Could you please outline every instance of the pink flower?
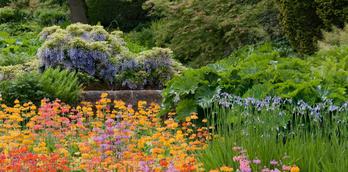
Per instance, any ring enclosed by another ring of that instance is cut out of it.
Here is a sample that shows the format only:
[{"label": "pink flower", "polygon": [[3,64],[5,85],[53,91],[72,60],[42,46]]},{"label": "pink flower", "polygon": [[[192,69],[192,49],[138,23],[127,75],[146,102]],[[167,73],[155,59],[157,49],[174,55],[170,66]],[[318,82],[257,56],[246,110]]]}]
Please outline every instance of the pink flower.
[{"label": "pink flower", "polygon": [[273,171],[272,169],[271,172],[282,172],[278,169],[276,167]]},{"label": "pink flower", "polygon": [[240,168],[241,172],[251,172],[251,169],[249,163],[251,162],[245,159],[244,159],[240,161]]},{"label": "pink flower", "polygon": [[269,169],[265,167],[260,171],[263,172],[270,172],[270,169]]},{"label": "pink flower", "polygon": [[34,130],[38,130],[42,129],[42,126],[40,125],[34,125],[33,129],[34,127]]},{"label": "pink flower", "polygon": [[290,171],[291,170],[291,166],[289,166],[283,165],[282,168],[283,171]]},{"label": "pink flower", "polygon": [[233,161],[237,162],[240,161],[240,156],[234,156],[233,159]]},{"label": "pink flower", "polygon": [[270,163],[272,165],[277,165],[279,163],[275,160],[271,160]]},{"label": "pink flower", "polygon": [[253,163],[256,164],[260,164],[261,162],[261,160],[257,159],[253,160]]},{"label": "pink flower", "polygon": [[242,149],[243,148],[239,147],[236,146],[231,149],[236,152],[240,152]]}]

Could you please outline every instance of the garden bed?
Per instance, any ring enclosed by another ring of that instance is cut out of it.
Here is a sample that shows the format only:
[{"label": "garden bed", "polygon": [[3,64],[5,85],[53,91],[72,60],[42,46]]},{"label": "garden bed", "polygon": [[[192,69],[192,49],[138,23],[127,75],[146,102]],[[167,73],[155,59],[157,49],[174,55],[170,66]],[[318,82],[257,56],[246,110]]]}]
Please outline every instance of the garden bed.
[{"label": "garden bed", "polygon": [[87,101],[94,102],[100,99],[101,94],[104,93],[108,93],[108,98],[112,99],[113,100],[123,100],[123,101],[128,103],[134,105],[140,100],[149,102],[150,103],[154,102],[155,103],[161,103],[162,97],[161,93],[163,92],[160,90],[118,90],[116,91],[83,91],[81,95],[81,100],[83,101]]}]

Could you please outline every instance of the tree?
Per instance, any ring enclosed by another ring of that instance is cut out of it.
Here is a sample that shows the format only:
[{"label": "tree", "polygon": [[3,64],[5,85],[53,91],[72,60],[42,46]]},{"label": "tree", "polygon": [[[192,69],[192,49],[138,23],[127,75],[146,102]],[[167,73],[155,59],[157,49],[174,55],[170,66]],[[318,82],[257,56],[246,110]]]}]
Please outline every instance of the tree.
[{"label": "tree", "polygon": [[348,0],[277,0],[278,7],[279,7],[281,23],[285,33],[294,49],[296,49],[299,53],[304,54],[310,54],[314,53],[317,49],[317,44],[318,40],[322,38],[322,30],[330,30],[332,26],[336,26],[342,28],[347,20],[348,6]]},{"label": "tree", "polygon": [[142,4],[143,4],[145,0],[85,0],[88,8],[88,18],[90,23],[93,24],[99,23],[104,26],[109,27],[118,28],[124,31],[129,31],[142,24],[146,22],[150,19],[147,15],[147,11],[142,8]]},{"label": "tree", "polygon": [[277,38],[282,37],[278,23],[278,12],[274,5],[274,0],[206,0],[178,0],[174,1],[168,0],[147,0],[145,5],[151,12],[151,14],[162,18],[159,22],[159,26],[154,26],[154,35],[157,46],[166,46],[171,48],[175,53],[177,59],[184,63],[187,63],[195,67],[213,62],[229,55],[235,50],[246,45]]},{"label": "tree", "polygon": [[84,23],[88,23],[88,19],[86,13],[87,15],[87,6],[85,0],[68,0],[68,2],[71,14],[71,20],[73,23],[77,22]]}]

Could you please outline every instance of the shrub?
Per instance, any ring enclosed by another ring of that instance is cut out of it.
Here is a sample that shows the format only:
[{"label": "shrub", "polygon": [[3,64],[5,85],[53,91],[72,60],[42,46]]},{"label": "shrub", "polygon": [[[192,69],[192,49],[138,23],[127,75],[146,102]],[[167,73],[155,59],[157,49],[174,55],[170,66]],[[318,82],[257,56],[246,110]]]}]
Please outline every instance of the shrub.
[{"label": "shrub", "polygon": [[79,99],[81,89],[81,85],[79,84],[77,76],[75,74],[65,70],[59,70],[48,69],[44,73],[40,74],[37,72],[23,73],[14,79],[12,80],[6,80],[1,82],[1,88],[0,92],[3,98],[6,102],[11,104],[17,99],[22,102],[26,102],[31,101],[35,103],[39,103],[41,99],[46,98],[52,99],[57,98],[65,102],[74,103],[78,101]]},{"label": "shrub", "polygon": [[166,42],[166,36],[167,30],[165,33],[163,30],[161,31],[166,23],[164,20],[158,20],[151,22],[151,24],[150,25],[143,28],[139,31],[135,30],[130,32],[126,34],[125,38],[130,41],[135,42],[148,48],[151,48],[156,46],[157,45],[161,46],[162,44],[163,46],[163,42]]},{"label": "shrub", "polygon": [[228,1],[222,0],[190,1],[148,0],[146,5],[155,16],[163,18],[160,21],[161,25],[150,26],[154,29],[154,34],[156,46],[167,46],[174,51],[177,59],[184,63],[188,63],[195,67],[213,62],[220,58],[225,57],[235,50],[245,45],[248,45],[267,40],[276,40],[282,37],[279,27],[277,17],[278,12],[274,6],[274,1],[264,0],[259,1],[251,0],[241,2],[237,0]]},{"label": "shrub", "polygon": [[39,26],[36,22],[32,22],[28,21],[26,22],[16,23],[12,22],[10,23],[6,23],[0,24],[0,30],[3,32],[7,32],[12,34],[10,35],[21,35],[25,34],[31,35],[29,34],[33,35],[31,37],[32,39],[36,39],[37,36],[34,36],[33,34],[37,35],[38,31],[39,33],[41,29],[42,29],[40,25]]},{"label": "shrub", "polygon": [[58,98],[63,101],[67,103],[74,103],[78,102],[80,94],[82,87],[79,82],[76,73],[70,72],[67,70],[51,69],[47,69],[41,76],[40,74],[39,82],[42,86],[43,90],[43,92],[47,93],[51,97]]},{"label": "shrub", "polygon": [[6,66],[0,66],[0,81],[3,80],[9,80],[14,79],[18,76],[20,76],[25,73],[29,73],[37,70],[39,66],[39,61],[35,59],[31,60],[31,61],[21,64]]},{"label": "shrub", "polygon": [[35,54],[37,48],[38,48],[37,44],[38,44],[37,40],[32,33],[24,33],[18,36],[10,36],[10,34],[6,32],[0,32],[0,66],[5,66],[21,64],[25,63],[31,60],[32,60],[32,58]]},{"label": "shrub", "polygon": [[284,31],[288,38],[291,44],[299,53],[306,54],[310,54],[314,53],[317,49],[317,41],[322,38],[321,29],[327,29],[325,30],[331,29],[332,25],[342,28],[347,20],[348,13],[347,7],[348,3],[344,0],[295,0],[297,1],[289,0],[276,0],[279,8],[281,21]]},{"label": "shrub", "polygon": [[16,22],[23,21],[30,19],[31,19],[32,16],[30,11],[26,9],[18,9],[10,7],[3,7],[5,8],[0,8],[0,23]]},{"label": "shrub", "polygon": [[67,5],[67,1],[65,0],[40,0],[40,3],[43,3],[49,5],[57,5],[62,6]]},{"label": "shrub", "polygon": [[333,99],[338,102],[345,101],[347,96],[348,84],[347,46],[343,46],[326,51],[322,51],[315,55],[309,57],[305,60],[294,57],[282,58],[280,51],[275,49],[269,44],[265,44],[253,50],[255,48],[246,48],[217,63],[206,66],[199,69],[186,70],[181,76],[176,77],[167,83],[167,87],[163,93],[164,100],[163,101],[165,111],[176,109],[177,113],[183,115],[190,111],[197,111],[203,108],[207,108],[211,106],[213,97],[220,91],[231,93],[242,96],[247,97],[263,98],[267,96],[279,96],[285,98],[291,98],[295,101],[304,100],[310,103],[314,103],[329,98]]},{"label": "shrub", "polygon": [[3,7],[5,8],[0,8],[0,23],[5,23],[14,21],[19,20],[21,19],[18,13],[18,10],[8,7]]},{"label": "shrub", "polygon": [[316,4],[316,12],[317,14],[323,22],[324,28],[329,29],[331,29],[332,25],[337,27],[342,28],[344,27],[344,23],[348,21],[348,2],[344,0],[314,0]]},{"label": "shrub", "polygon": [[139,89],[150,88],[155,89],[163,87],[166,80],[168,80],[180,70],[180,66],[172,58],[172,52],[168,49],[154,48],[150,50],[137,54],[130,52],[126,45],[121,32],[117,31],[110,33],[106,32],[102,26],[93,26],[81,24],[72,24],[64,30],[57,26],[49,27],[45,29],[41,32],[41,39],[45,41],[41,48],[38,51],[38,55],[41,60],[43,69],[50,67],[61,67],[65,69],[75,70],[86,73],[109,84],[114,88],[119,89]]},{"label": "shrub", "polygon": [[28,59],[29,59],[31,58],[21,56],[19,55],[14,55],[10,54],[8,55],[0,54],[0,66],[7,66],[21,64],[25,63]]},{"label": "shrub", "polygon": [[30,4],[30,0],[10,0],[11,2],[11,6],[12,6],[17,9],[22,9],[29,6]]},{"label": "shrub", "polygon": [[142,5],[146,0],[87,0],[88,14],[89,22],[93,24],[100,22],[102,25],[110,27],[119,28],[124,31],[128,31],[149,20],[146,14],[146,11],[142,9]]},{"label": "shrub", "polygon": [[287,0],[278,0],[278,5],[281,13],[282,25],[289,40],[292,46],[299,52],[305,54],[309,54],[313,53],[317,50],[316,43],[321,37],[320,30],[322,26],[322,22],[319,17],[316,13],[315,2],[312,0],[305,0],[307,1],[300,0],[296,0],[296,2]]},{"label": "shrub", "polygon": [[69,26],[64,30],[56,26],[46,28],[40,33],[41,37],[45,42],[38,52],[38,56],[40,57],[43,67],[56,67],[60,66],[69,69],[76,69],[96,77],[102,79],[112,82],[113,78],[116,73],[116,68],[112,65],[112,61],[116,62],[123,55],[121,51],[124,43],[120,36],[117,34],[109,34],[100,26],[92,26],[80,24],[74,24]]},{"label": "shrub", "polygon": [[[124,38],[127,44],[126,44],[128,49],[132,52],[136,53],[140,53],[141,52],[149,49],[155,46],[153,44],[150,45],[146,43],[146,40],[150,40],[152,35],[150,34],[146,34],[142,32],[131,32],[126,34],[125,34]],[[142,38],[146,37],[149,36],[148,39],[144,39]]]},{"label": "shrub", "polygon": [[10,0],[0,0],[0,7],[3,7],[9,4],[10,2]]},{"label": "shrub", "polygon": [[52,98],[47,93],[43,91],[43,86],[40,84],[39,79],[39,74],[37,73],[25,73],[22,75],[14,80],[2,81],[0,85],[2,89],[0,91],[1,95],[5,102],[12,104],[17,99],[21,101],[22,102],[27,102],[31,101],[35,103],[39,103],[42,98]]},{"label": "shrub", "polygon": [[63,9],[49,9],[44,8],[40,9],[37,9],[35,12],[34,16],[37,21],[41,24],[46,26],[51,25],[59,25],[65,23],[66,23],[69,21],[69,17],[67,12]]},{"label": "shrub", "polygon": [[342,29],[341,29],[334,27],[331,32],[324,32],[323,34],[323,38],[320,42],[319,40],[319,47],[322,49],[330,49],[330,48],[339,46],[348,45],[348,25],[347,25]]}]

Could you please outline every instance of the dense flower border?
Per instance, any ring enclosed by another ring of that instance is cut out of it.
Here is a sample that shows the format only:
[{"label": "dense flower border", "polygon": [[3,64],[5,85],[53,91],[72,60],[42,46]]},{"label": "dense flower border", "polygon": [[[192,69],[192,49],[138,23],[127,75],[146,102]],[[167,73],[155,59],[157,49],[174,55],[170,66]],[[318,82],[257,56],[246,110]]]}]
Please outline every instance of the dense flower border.
[{"label": "dense flower border", "polygon": [[[157,104],[148,104],[143,101],[139,101],[135,111],[132,106],[128,105],[121,101],[111,101],[105,92],[95,104],[84,102],[74,108],[57,100],[52,102],[42,100],[40,108],[29,102],[22,105],[17,100],[12,108],[1,103],[0,112],[0,171],[73,171],[77,170],[92,171],[165,171],[169,172],[184,171],[206,171],[196,157],[197,152],[206,148],[208,140],[212,138],[208,127],[198,127],[197,123],[206,124],[206,119],[199,121],[196,113],[192,113],[185,121],[179,122],[174,119],[175,113],[169,113],[167,119],[163,120],[157,116],[160,108]],[[252,169],[248,166],[251,162],[241,150],[234,159],[240,166],[239,171],[249,171]],[[224,166],[214,171],[232,171],[232,167]],[[285,166],[287,171],[297,172],[298,167]]]}]

